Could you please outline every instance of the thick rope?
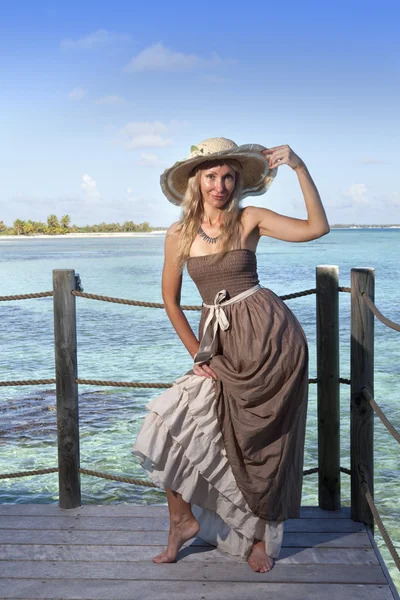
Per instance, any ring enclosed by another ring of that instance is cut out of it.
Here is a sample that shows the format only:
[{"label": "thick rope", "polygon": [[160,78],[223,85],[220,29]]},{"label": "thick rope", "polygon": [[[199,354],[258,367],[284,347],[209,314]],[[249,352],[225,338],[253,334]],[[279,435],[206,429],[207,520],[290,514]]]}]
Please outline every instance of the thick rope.
[{"label": "thick rope", "polygon": [[[100,472],[83,468],[79,468],[80,473],[105,479],[110,480],[147,487],[161,489],[157,485],[150,481],[146,480],[114,475],[108,473]],[[58,472],[58,468],[48,468],[50,469],[45,469],[30,471],[26,471],[0,474],[0,479],[16,478],[21,477],[46,474]],[[318,472],[318,468],[313,468],[303,472],[303,475],[307,475]]]},{"label": "thick rope", "polygon": [[41,385],[54,384],[56,383],[56,379],[43,379],[41,380],[22,380],[14,381],[16,380],[4,381],[0,381],[0,386],[10,386],[31,385]]},{"label": "thick rope", "polygon": [[[113,303],[144,307],[164,309],[164,303],[159,303],[139,301],[86,293],[75,290],[71,290],[72,295],[90,299]],[[40,298],[53,296],[53,291],[27,294],[4,296],[0,296],[0,301],[7,301]],[[310,289],[298,292],[279,296],[281,300],[286,300],[314,294],[317,292],[316,288]],[[180,307],[184,310],[201,310],[203,306],[193,305],[183,305]],[[338,290],[343,291],[350,292],[352,288],[339,287]]]},{"label": "thick rope", "polygon": [[398,570],[400,571],[400,557],[390,538],[388,533],[382,521],[381,517],[375,504],[367,483],[364,481],[360,483],[366,498],[367,502],[372,513],[379,530],[394,561]]},{"label": "thick rope", "polygon": [[295,293],[279,296],[281,300],[286,300],[305,296],[309,295],[316,294],[316,288],[312,288],[314,289],[310,289]]},{"label": "thick rope", "polygon": [[[71,293],[76,296],[102,301],[121,304],[162,309],[165,307],[163,303],[145,302],[141,301],[131,300],[86,293],[73,290]],[[307,290],[299,292],[280,296],[281,300],[285,300],[305,296],[316,293],[316,288]],[[183,305],[180,307],[184,310],[201,310],[203,306],[189,305]]]},{"label": "thick rope", "polygon": [[340,467],[340,472],[342,472],[346,474],[351,475],[351,470],[343,467]]},{"label": "thick rope", "polygon": [[144,388],[170,388],[174,384],[168,383],[153,383],[131,382],[116,381],[98,380],[91,380],[77,378],[76,383],[86,385],[95,385],[102,386],[121,387]]},{"label": "thick rope", "polygon": [[[85,385],[90,385],[112,387],[141,388],[149,389],[154,388],[158,389],[165,388],[169,388],[173,386],[173,384],[160,382],[155,383],[137,382],[114,381],[104,380],[94,380],[77,378],[74,383]],[[20,380],[0,381],[0,386],[8,386],[39,385],[56,384],[56,379],[45,379],[41,380]],[[309,379],[309,384],[315,384],[319,381],[316,379]]]},{"label": "thick rope", "polygon": [[[303,471],[303,476],[304,476],[311,474],[316,473],[320,470],[319,469],[317,466],[316,468],[314,468]],[[351,475],[351,471],[349,469],[342,467],[340,467],[340,471],[349,475]]]},{"label": "thick rope", "polygon": [[378,309],[369,296],[366,292],[362,292],[362,298],[373,313],[380,321],[388,327],[395,330],[400,332],[400,324],[398,324],[385,317]]},{"label": "thick rope", "polygon": [[19,472],[9,473],[0,474],[0,479],[16,478],[21,477],[39,475],[45,474],[54,473],[58,472],[58,468],[47,468],[49,469],[44,469],[29,471],[23,471]]},{"label": "thick rope", "polygon": [[338,289],[339,292],[342,292],[351,293],[351,287],[339,286]]},{"label": "thick rope", "polygon": [[347,385],[351,385],[351,380],[349,379],[343,378],[339,378],[339,383],[345,384]]},{"label": "thick rope", "polygon": [[[161,303],[147,302],[118,298],[86,293],[73,290],[71,293],[75,296],[96,300],[120,304],[153,308],[163,309],[165,304]],[[183,305],[180,307],[184,310],[201,310],[203,306],[195,306]]]},{"label": "thick rope", "polygon": [[316,473],[320,470],[319,469],[318,467],[314,468],[313,468],[306,470],[303,471],[303,476],[304,476],[311,474]]},{"label": "thick rope", "polygon": [[387,429],[400,445],[400,432],[391,424],[389,420],[374,399],[367,388],[362,388],[362,393],[369,403],[375,412]]},{"label": "thick rope", "polygon": [[5,301],[20,300],[37,298],[48,297],[53,296],[53,291],[46,291],[48,292],[34,293],[21,295],[5,296],[0,296],[0,301]]},{"label": "thick rope", "polygon": [[109,480],[119,481],[120,482],[142,486],[153,488],[161,489],[157,485],[150,481],[146,480],[138,479],[127,477],[118,476],[87,469],[79,468],[80,473],[101,478]]}]

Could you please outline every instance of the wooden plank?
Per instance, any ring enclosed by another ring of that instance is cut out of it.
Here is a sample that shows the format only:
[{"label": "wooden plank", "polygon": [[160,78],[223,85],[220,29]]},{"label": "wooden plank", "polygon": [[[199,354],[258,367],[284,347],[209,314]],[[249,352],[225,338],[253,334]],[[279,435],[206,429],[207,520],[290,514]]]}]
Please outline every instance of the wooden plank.
[{"label": "wooden plank", "polygon": [[[84,545],[128,545],[156,546],[167,544],[167,531],[152,531],[151,536],[145,531],[108,531],[56,530],[27,530],[21,531],[9,529],[10,530],[0,530],[0,544],[61,544]],[[367,533],[344,533],[340,534],[330,533],[284,533],[283,540],[283,546],[294,547],[319,547],[370,548],[371,546]],[[196,538],[195,543],[204,545],[200,538]]]},{"label": "wooden plank", "polygon": [[374,388],[374,315],[362,298],[362,293],[366,292],[374,302],[375,276],[375,268],[352,268],[351,273],[351,346],[350,350],[351,360],[350,460],[351,464],[351,496],[352,518],[374,527],[374,519],[361,486],[361,480],[365,479],[368,484],[372,496],[374,496],[374,411],[362,393],[362,388],[366,387],[373,396]]},{"label": "wooden plank", "polygon": [[[46,561],[121,562],[150,560],[154,556],[164,550],[166,546],[109,546],[87,545],[78,546],[69,544],[59,545],[17,544],[0,545],[0,560]],[[284,564],[379,564],[373,549],[317,548],[293,548],[283,547],[280,554],[279,563]],[[211,546],[192,545],[189,541],[178,555],[178,561],[182,560],[187,561],[222,562],[237,563],[234,557],[225,554]]]},{"label": "wooden plank", "polygon": [[[56,504],[0,504],[0,516],[57,516],[74,516],[121,517],[168,517],[168,507],[162,504],[156,505],[109,504],[101,505],[84,505],[74,509],[62,509]],[[350,518],[350,507],[341,507],[341,509],[334,511],[329,511],[323,510],[316,506],[305,506],[301,508],[301,518]]]},{"label": "wooden plank", "polygon": [[70,292],[76,289],[75,273],[74,269],[53,270],[54,341],[56,376],[56,390],[59,484],[59,503],[62,508],[73,508],[81,505],[81,493],[79,468],[80,464],[79,437],[79,416],[78,387],[76,380],[78,376],[77,363],[76,303],[75,298]]},{"label": "wooden plank", "polygon": [[162,582],[152,581],[150,585],[145,581],[135,581],[133,586],[131,581],[89,580],[76,581],[68,579],[49,580],[27,579],[8,579],[2,580],[1,596],[3,600],[78,600],[156,600],[233,600],[267,600],[272,597],[281,600],[393,600],[389,587],[378,585],[304,584],[281,584],[265,582],[269,574],[260,575],[260,583],[232,583],[215,582],[209,583],[205,582],[167,581]]},{"label": "wooden plank", "polygon": [[[200,563],[180,562],[176,564],[155,564],[150,561],[134,562],[87,562],[83,563],[75,562],[27,561],[0,561],[0,577],[14,578],[18,579],[22,574],[26,578],[55,579],[53,578],[97,579],[104,578],[108,579],[176,581],[228,581],[232,582],[245,581],[262,581],[265,574],[256,573],[252,571],[246,563],[240,562],[235,563],[234,568],[228,569],[224,564],[216,563]],[[387,584],[386,578],[380,566],[347,565],[287,565],[277,563],[273,569],[268,573],[268,581],[284,583],[344,583]]]},{"label": "wooden plank", "polygon": [[[97,517],[75,516],[50,517],[38,516],[31,517],[9,516],[0,516],[0,529],[30,530],[41,529],[62,529],[112,531],[168,531],[169,527],[169,517]],[[335,532],[339,534],[346,532],[360,532],[365,531],[365,526],[361,523],[355,522],[348,519],[331,519],[293,519],[286,521],[284,528],[286,532]]]},{"label": "wooden plank", "polygon": [[394,600],[400,600],[400,596],[392,579],[385,563],[376,543],[371,529],[367,526],[367,533],[369,537],[373,550],[386,578],[392,593]]},{"label": "wooden plank", "polygon": [[330,533],[285,533],[283,539],[283,545],[291,547],[324,547],[351,548],[362,547],[367,548],[371,546],[366,531],[358,533],[344,533],[340,534]]},{"label": "wooden plank", "polygon": [[320,508],[334,510],[340,507],[340,420],[339,365],[339,294],[338,290],[339,276],[339,267],[330,265],[318,265],[316,269],[316,314],[317,336],[317,360],[318,436],[318,482],[319,504]]}]

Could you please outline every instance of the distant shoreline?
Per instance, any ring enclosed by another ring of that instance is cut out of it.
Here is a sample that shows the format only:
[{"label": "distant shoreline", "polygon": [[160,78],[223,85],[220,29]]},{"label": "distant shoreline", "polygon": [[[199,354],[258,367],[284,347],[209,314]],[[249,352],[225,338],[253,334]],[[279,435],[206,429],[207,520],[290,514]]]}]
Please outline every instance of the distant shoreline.
[{"label": "distant shoreline", "polygon": [[[153,237],[159,235],[165,235],[167,230],[168,229],[148,232],[98,232],[76,233],[59,234],[55,235],[48,234],[16,235],[0,235],[0,242],[3,240],[26,240],[39,239],[80,238],[93,238],[142,237]],[[345,230],[368,229],[400,229],[400,225],[364,225],[357,225],[353,226],[342,226],[344,227],[331,226],[331,230]]]},{"label": "distant shoreline", "polygon": [[40,239],[70,238],[84,238],[101,237],[105,238],[114,237],[151,237],[157,235],[165,235],[167,230],[156,230],[158,231],[146,232],[109,232],[105,233],[101,232],[81,233],[72,233],[52,235],[43,234],[23,235],[0,235],[0,240]]}]

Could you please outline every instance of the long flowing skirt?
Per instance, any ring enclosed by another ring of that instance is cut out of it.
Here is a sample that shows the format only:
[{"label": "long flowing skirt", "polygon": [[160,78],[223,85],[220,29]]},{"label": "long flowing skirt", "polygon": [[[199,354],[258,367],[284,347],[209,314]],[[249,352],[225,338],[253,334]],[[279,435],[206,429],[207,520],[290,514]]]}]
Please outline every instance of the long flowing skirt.
[{"label": "long flowing skirt", "polygon": [[184,500],[192,504],[192,510],[200,525],[199,537],[223,551],[247,561],[254,539],[265,540],[267,554],[278,559],[283,537],[283,521],[267,521],[253,514],[237,484],[227,457],[217,415],[217,385],[215,381],[194,374],[190,372],[175,381],[172,387],[146,405],[149,410],[133,447],[133,453],[147,471],[151,480],[161,487],[166,487],[181,494]]}]

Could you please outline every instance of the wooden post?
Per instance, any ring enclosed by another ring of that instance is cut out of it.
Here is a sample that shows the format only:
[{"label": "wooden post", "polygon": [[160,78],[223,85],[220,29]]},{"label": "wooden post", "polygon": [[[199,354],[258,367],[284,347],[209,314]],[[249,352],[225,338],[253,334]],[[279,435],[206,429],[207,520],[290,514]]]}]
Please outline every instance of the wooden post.
[{"label": "wooden post", "polygon": [[70,293],[75,289],[75,272],[71,269],[53,270],[55,358],[56,376],[58,449],[59,484],[59,504],[61,508],[75,508],[81,505],[80,475],[79,436],[78,387],[76,381],[77,375],[77,349],[75,296]]},{"label": "wooden post", "polygon": [[351,518],[356,521],[361,521],[373,527],[373,517],[366,500],[360,484],[365,479],[373,496],[374,490],[373,443],[374,412],[372,408],[361,392],[364,386],[374,395],[374,315],[363,300],[361,293],[366,292],[374,302],[374,268],[359,268],[351,270],[351,412],[350,450],[351,460]]},{"label": "wooden post", "polygon": [[339,298],[338,290],[339,270],[337,266],[321,265],[316,267],[317,361],[317,370],[318,428],[319,508],[327,510],[336,510],[340,508],[340,400],[339,377]]}]

